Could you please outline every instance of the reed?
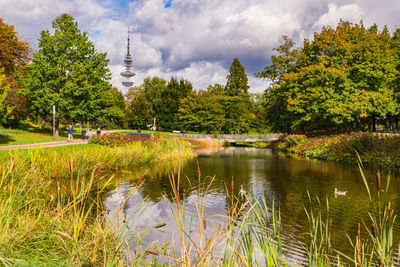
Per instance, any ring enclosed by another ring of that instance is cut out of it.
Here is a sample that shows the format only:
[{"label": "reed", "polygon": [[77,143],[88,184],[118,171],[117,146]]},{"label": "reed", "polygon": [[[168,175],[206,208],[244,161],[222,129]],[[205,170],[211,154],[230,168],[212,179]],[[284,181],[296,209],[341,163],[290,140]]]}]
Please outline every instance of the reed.
[{"label": "reed", "polygon": [[[132,195],[136,193],[142,182],[138,182],[116,213],[111,215],[102,205],[102,194],[115,181],[119,171],[114,169],[146,165],[151,167],[160,162],[180,157],[189,157],[193,155],[185,142],[159,139],[145,145],[138,143],[116,148],[101,147],[97,146],[74,150],[57,150],[37,149],[21,153],[16,152],[0,163],[0,265],[43,266],[115,266],[138,265],[145,261],[151,262],[156,260],[150,259],[147,251],[155,248],[141,248],[140,241],[146,233],[137,233],[136,231],[120,232],[120,212],[121,208]],[[138,248],[134,254],[130,253],[132,246]]]},{"label": "reed", "polygon": [[161,162],[166,162],[175,159],[192,158],[194,155],[187,142],[180,140],[159,137],[148,142],[137,142],[118,147],[112,147],[92,145],[75,149],[70,147],[66,147],[62,149],[43,148],[33,149],[26,151],[12,151],[4,160],[0,161],[0,168],[6,166],[11,159],[15,159],[16,164],[20,166],[24,169],[29,168],[34,168],[38,170],[41,178],[46,179],[54,178],[57,172],[60,178],[67,178],[77,174],[78,169],[82,175],[90,175],[92,169],[98,165],[102,166],[101,172],[113,170],[118,167],[127,169],[143,167],[145,166],[150,167]]},{"label": "reed", "polygon": [[49,200],[45,200],[42,190],[51,191],[51,184],[38,179],[31,179],[37,174],[37,170],[31,169],[21,175],[18,168],[14,168],[15,164],[2,169],[0,192],[0,259],[4,265],[17,265],[34,266],[45,265],[49,266],[72,265],[104,265],[114,262],[122,262],[123,256],[120,250],[116,248],[114,236],[110,234],[110,229],[105,219],[105,212],[100,203],[96,202],[96,198],[110,182],[113,177],[107,179],[103,176],[99,179],[104,180],[104,185],[98,188],[97,192],[93,192],[95,179],[94,171],[90,177],[78,177],[70,182],[71,194],[65,194],[61,189],[57,195],[51,194]]},{"label": "reed", "polygon": [[367,252],[358,245],[361,243],[360,238],[357,238],[355,248],[357,257],[354,257],[354,263],[358,266],[366,266],[377,261],[380,266],[393,266],[395,261],[399,261],[398,256],[400,243],[396,244],[394,242],[394,227],[397,216],[391,206],[391,202],[389,200],[388,193],[390,186],[390,175],[388,175],[385,187],[382,187],[382,179],[379,171],[377,172],[376,179],[376,190],[371,189],[364,174],[362,164],[359,163],[360,172],[368,194],[371,206],[371,211],[368,213],[369,217],[369,221],[363,221],[364,230],[367,231],[368,239],[364,241],[363,247],[369,248]]},{"label": "reed", "polygon": [[[305,211],[309,224],[309,230],[306,234],[308,238],[308,243],[302,245],[306,253],[309,266],[331,266],[334,260],[332,256],[334,254],[331,245],[331,228],[332,222],[329,216],[329,202],[327,197],[325,206],[327,208],[324,216],[319,208],[316,212],[313,208],[313,201],[308,191],[308,198],[311,206],[308,211],[305,207]],[[321,203],[318,197],[315,200],[318,206],[321,207]]]},{"label": "reed", "polygon": [[[194,214],[187,214],[184,203],[186,199],[185,193],[179,188],[182,178],[180,172],[176,174],[172,168],[170,176],[170,183],[173,191],[171,196],[164,195],[164,199],[169,203],[174,216],[179,238],[179,244],[172,242],[171,252],[164,255],[158,253],[157,257],[164,257],[170,264],[178,266],[285,266],[286,261],[282,253],[281,234],[281,223],[279,211],[274,204],[269,208],[263,195],[259,196],[255,190],[251,193],[243,192],[237,196],[233,193],[234,183],[231,184],[231,190],[226,187],[227,198],[230,203],[227,214],[206,214],[205,200],[215,177],[206,177],[202,179],[200,169],[198,169],[198,183],[199,187],[194,195],[187,197],[191,198],[196,208]],[[211,220],[216,217],[222,222],[214,226]],[[186,178],[190,184],[190,179]]]}]

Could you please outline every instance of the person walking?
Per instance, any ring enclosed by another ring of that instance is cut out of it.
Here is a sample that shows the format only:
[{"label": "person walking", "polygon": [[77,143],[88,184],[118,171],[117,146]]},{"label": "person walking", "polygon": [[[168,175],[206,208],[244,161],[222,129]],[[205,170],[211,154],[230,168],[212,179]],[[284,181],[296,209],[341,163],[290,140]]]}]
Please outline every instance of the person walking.
[{"label": "person walking", "polygon": [[83,142],[85,140],[86,132],[85,128],[82,128],[82,129],[81,133],[82,137]]},{"label": "person walking", "polygon": [[96,133],[98,135],[102,134],[101,133],[100,127],[99,126]]},{"label": "person walking", "polygon": [[89,127],[88,135],[88,139],[91,139],[92,137],[92,133],[93,135],[92,131],[91,127],[90,129]]},{"label": "person walking", "polygon": [[69,125],[68,132],[68,138],[67,142],[72,141],[73,141],[73,134],[74,130],[72,126],[73,125]]}]

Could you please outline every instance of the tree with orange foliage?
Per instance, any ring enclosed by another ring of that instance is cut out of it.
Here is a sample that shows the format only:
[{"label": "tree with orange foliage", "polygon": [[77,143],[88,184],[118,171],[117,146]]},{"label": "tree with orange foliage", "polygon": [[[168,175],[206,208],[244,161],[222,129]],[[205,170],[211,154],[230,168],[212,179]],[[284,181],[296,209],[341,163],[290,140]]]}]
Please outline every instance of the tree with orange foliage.
[{"label": "tree with orange foliage", "polygon": [[12,111],[8,113],[6,120],[2,120],[4,124],[12,124],[19,120],[23,119],[26,115],[26,99],[18,92],[22,85],[20,78],[25,74],[26,66],[29,63],[32,50],[30,44],[22,40],[21,36],[15,30],[13,25],[8,25],[0,17],[0,69],[3,69],[4,79],[3,84],[8,86],[9,88],[5,102],[12,110]]}]

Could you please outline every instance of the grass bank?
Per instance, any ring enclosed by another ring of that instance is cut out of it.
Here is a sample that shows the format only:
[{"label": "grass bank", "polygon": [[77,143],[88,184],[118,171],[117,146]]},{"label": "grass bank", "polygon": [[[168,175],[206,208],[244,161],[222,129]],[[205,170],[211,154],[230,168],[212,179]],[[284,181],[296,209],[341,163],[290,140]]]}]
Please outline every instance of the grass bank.
[{"label": "grass bank", "polygon": [[363,163],[370,166],[390,170],[399,170],[400,164],[400,136],[369,133],[358,133],[345,134],[330,136],[308,138],[303,135],[288,135],[272,145],[276,151],[290,155],[295,155],[312,159],[331,160],[352,164],[356,164],[359,160],[357,154],[359,155]]},{"label": "grass bank", "polygon": [[[39,133],[31,132],[23,130],[9,129],[0,129],[0,146],[17,145],[48,142],[54,141],[53,138],[52,134],[46,133]],[[55,141],[66,141],[68,137],[66,137],[60,136],[62,137],[56,137]],[[78,135],[75,136],[78,137]]]},{"label": "grass bank", "polygon": [[[77,148],[35,149],[24,151],[15,151],[5,156],[0,162],[0,265],[33,266],[114,266],[125,265],[123,252],[128,244],[126,239],[115,234],[117,230],[113,228],[115,217],[105,219],[107,211],[102,206],[101,196],[104,190],[118,178],[118,170],[146,166],[154,169],[157,163],[170,160],[192,157],[193,154],[187,142],[173,139],[159,138],[144,142],[136,142],[118,147],[91,145]],[[144,250],[136,255],[135,261],[140,262],[147,257]],[[130,194],[134,194],[140,186],[139,181]]]}]

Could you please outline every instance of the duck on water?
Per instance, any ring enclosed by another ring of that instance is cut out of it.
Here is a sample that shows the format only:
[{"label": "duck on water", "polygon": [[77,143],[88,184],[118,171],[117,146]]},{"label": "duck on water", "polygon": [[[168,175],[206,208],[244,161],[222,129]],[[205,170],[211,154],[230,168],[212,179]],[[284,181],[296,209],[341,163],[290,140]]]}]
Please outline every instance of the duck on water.
[{"label": "duck on water", "polygon": [[335,188],[334,195],[335,193],[335,198],[338,196],[345,196],[347,192],[348,191],[340,191],[336,189],[338,188]]}]

